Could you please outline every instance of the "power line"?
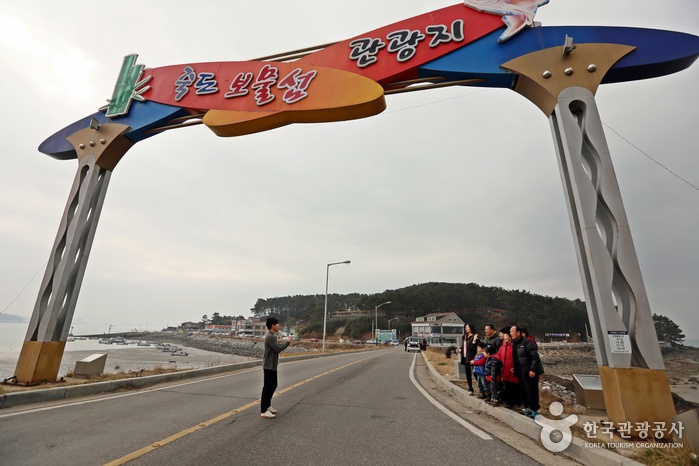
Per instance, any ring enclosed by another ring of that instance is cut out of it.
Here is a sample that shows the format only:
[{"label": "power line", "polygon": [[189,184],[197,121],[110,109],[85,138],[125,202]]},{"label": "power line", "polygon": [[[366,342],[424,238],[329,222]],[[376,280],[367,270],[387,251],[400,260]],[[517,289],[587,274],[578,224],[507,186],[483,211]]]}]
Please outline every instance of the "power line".
[{"label": "power line", "polygon": [[644,155],[649,159],[662,168],[680,180],[696,190],[699,191],[699,187],[696,186],[673,171],[664,165],[634,144],[614,129],[607,124],[603,123],[604,125],[631,146]]},{"label": "power line", "polygon": [[34,279],[45,267],[45,265],[42,265],[42,266],[32,277],[25,285],[15,297],[0,313],[1,314],[5,313],[10,307],[19,297]]}]

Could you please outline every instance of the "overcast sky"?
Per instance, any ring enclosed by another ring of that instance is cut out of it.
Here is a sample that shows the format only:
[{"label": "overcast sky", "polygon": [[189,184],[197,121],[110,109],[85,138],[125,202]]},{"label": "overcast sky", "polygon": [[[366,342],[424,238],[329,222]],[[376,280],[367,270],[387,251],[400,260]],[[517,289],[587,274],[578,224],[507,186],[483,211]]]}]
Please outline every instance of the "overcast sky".
[{"label": "overcast sky", "polygon": [[[373,118],[339,123],[297,125],[237,138],[219,138],[202,125],[168,132],[136,144],[114,170],[75,313],[75,322],[152,330],[213,314],[248,315],[258,298],[325,293],[326,263],[351,260],[352,264],[330,267],[330,293],[376,293],[427,281],[471,283],[584,300],[548,119],[532,104],[512,91],[461,87],[387,97],[388,110]],[[38,145],[57,130],[96,111],[110,96],[124,56],[134,52],[147,67],[206,61],[238,61],[345,39],[406,18],[459,2],[443,0],[269,1],[131,1],[107,2],[26,0],[6,3],[0,13],[0,37],[3,116],[0,185],[0,312],[30,317],[78,162],[58,161],[37,152]],[[699,63],[680,73],[651,80],[601,86],[596,98],[617,173],[652,310],[672,318],[691,339],[699,332],[696,314],[699,297],[699,130],[697,123]],[[699,34],[697,0],[637,0],[552,0],[535,18],[545,25],[605,25],[647,27]]]}]

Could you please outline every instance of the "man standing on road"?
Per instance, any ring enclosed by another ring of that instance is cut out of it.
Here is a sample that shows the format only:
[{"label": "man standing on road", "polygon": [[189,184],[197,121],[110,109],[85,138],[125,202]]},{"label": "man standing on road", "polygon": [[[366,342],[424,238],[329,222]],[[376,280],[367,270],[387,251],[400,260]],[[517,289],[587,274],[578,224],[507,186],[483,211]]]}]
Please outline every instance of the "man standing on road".
[{"label": "man standing on road", "polygon": [[276,410],[271,407],[271,401],[274,393],[278,385],[278,380],[277,376],[279,360],[279,354],[290,345],[293,340],[293,336],[288,336],[287,341],[281,344],[277,342],[277,335],[280,325],[278,319],[274,317],[267,317],[266,325],[269,330],[265,337],[265,343],[263,361],[264,380],[261,398],[261,417],[271,419],[276,417]]}]

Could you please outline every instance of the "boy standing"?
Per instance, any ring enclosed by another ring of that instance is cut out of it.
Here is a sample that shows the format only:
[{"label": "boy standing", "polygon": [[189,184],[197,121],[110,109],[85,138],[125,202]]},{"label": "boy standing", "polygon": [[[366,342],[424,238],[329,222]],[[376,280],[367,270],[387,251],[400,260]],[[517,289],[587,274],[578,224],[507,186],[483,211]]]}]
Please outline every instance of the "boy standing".
[{"label": "boy standing", "polygon": [[279,360],[279,354],[290,345],[293,340],[292,336],[288,337],[286,342],[279,344],[277,341],[277,335],[280,325],[278,319],[273,317],[267,317],[266,325],[269,330],[265,337],[265,344],[263,362],[264,381],[261,398],[261,418],[272,419],[276,417],[276,410],[271,407],[271,400],[278,385],[278,380],[277,375]]},{"label": "boy standing", "polygon": [[476,378],[477,384],[480,394],[480,399],[487,399],[490,395],[490,390],[488,382],[486,380],[486,374],[485,369],[486,357],[484,351],[486,345],[480,341],[477,344],[477,353],[475,357],[471,362],[471,364],[474,368],[474,374]]}]

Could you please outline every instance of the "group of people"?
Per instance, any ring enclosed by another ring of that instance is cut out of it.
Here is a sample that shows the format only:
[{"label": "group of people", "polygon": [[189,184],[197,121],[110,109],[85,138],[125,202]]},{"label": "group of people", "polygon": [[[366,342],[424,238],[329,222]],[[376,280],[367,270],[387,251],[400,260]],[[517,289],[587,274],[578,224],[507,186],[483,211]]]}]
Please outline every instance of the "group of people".
[{"label": "group of people", "polygon": [[511,409],[519,410],[522,414],[534,418],[540,410],[538,384],[539,377],[544,372],[542,363],[538,353],[537,343],[528,333],[526,329],[515,325],[501,328],[498,333],[492,324],[486,324],[484,336],[479,336],[472,324],[465,324],[463,333],[462,346],[459,350],[462,364],[465,368],[469,394],[474,395],[474,378],[478,389],[480,398],[495,406],[501,405]]},{"label": "group of people", "polygon": [[[539,403],[538,378],[544,371],[538,352],[537,344],[524,328],[518,326],[504,327],[497,333],[492,324],[485,325],[485,336],[479,336],[472,324],[465,324],[463,333],[462,346],[459,350],[461,357],[461,364],[465,366],[469,393],[474,396],[473,381],[475,377],[480,398],[493,405],[502,405],[508,408],[520,410],[522,414],[535,418],[540,408]],[[268,317],[266,324],[269,331],[265,338],[265,346],[263,358],[263,367],[264,379],[260,405],[261,417],[271,419],[276,418],[276,411],[270,404],[278,383],[277,374],[280,353],[289,346],[293,339],[290,335],[283,344],[277,341],[280,324],[276,318]]]}]

